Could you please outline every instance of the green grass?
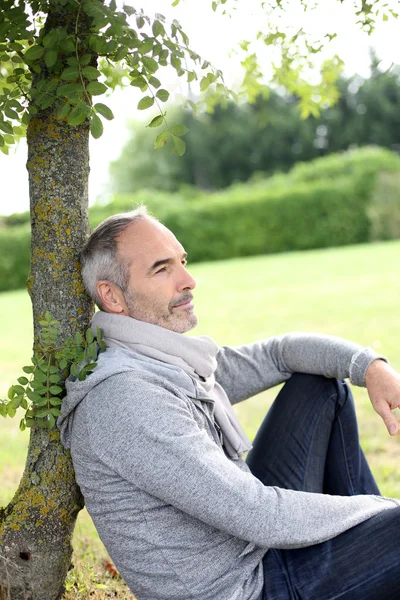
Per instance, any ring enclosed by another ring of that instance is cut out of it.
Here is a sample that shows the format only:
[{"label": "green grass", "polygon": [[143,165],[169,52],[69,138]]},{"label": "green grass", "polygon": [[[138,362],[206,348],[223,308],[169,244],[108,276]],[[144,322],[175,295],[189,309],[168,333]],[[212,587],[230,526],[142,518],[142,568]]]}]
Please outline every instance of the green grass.
[{"label": "green grass", "polygon": [[[383,243],[314,251],[247,258],[221,262],[197,264],[190,270],[197,280],[195,295],[196,311],[201,321],[193,334],[209,334],[220,344],[239,344],[291,331],[316,331],[341,336],[371,346],[387,355],[395,368],[400,369],[398,345],[400,338],[400,276],[399,272],[400,242]],[[32,338],[30,301],[27,292],[0,293],[0,327],[3,335],[0,353],[0,396],[6,394],[7,387],[20,375],[20,369],[30,357]],[[400,497],[400,480],[397,467],[400,456],[400,438],[390,438],[378,416],[372,410],[365,389],[354,388],[360,424],[361,441],[384,495]],[[103,562],[106,554],[86,513],[82,512],[78,520],[75,539],[77,569],[72,575],[68,599],[90,597],[105,598],[109,596],[97,586],[107,585],[109,592],[113,585],[118,585],[118,598],[131,598],[120,584],[104,578]],[[19,432],[17,419],[0,419],[0,470],[3,484],[0,493],[0,506],[11,498],[23,469],[28,434]],[[247,433],[252,437],[276,392],[271,390],[236,407]]]}]

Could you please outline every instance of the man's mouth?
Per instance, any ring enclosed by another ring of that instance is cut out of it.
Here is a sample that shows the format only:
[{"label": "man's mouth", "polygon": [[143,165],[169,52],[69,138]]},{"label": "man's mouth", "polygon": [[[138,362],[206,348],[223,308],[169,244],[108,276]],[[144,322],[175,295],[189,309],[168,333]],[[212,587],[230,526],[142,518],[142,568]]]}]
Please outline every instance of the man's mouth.
[{"label": "man's mouth", "polygon": [[172,307],[173,309],[178,308],[192,308],[193,306],[193,298],[191,295],[190,297],[183,299],[177,304],[176,304]]}]

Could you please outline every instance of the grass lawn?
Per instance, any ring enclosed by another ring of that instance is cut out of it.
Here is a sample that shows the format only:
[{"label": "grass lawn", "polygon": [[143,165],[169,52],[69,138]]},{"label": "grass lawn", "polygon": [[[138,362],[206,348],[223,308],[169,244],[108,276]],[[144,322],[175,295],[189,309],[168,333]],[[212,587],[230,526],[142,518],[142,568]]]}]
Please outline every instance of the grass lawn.
[{"label": "grass lawn", "polygon": [[[218,343],[235,345],[291,331],[312,331],[341,336],[372,347],[388,356],[395,368],[400,369],[400,354],[397,349],[400,338],[400,276],[399,272],[400,242],[383,243],[314,251],[255,257],[194,265],[191,270],[197,281],[195,301],[200,323],[194,334],[210,334]],[[83,511],[78,520],[75,537],[75,562],[78,568],[70,573],[66,599],[79,598],[108,598],[117,589],[119,598],[133,598],[121,585],[110,577],[103,565],[107,555],[96,535],[87,514]],[[0,294],[0,320],[3,342],[0,349],[0,396],[5,395],[8,388],[21,373],[21,368],[30,357],[32,334],[30,300],[25,291]],[[353,387],[359,418],[362,444],[384,495],[400,497],[400,479],[397,473],[397,464],[400,457],[400,438],[390,438],[378,416],[372,410],[365,390]],[[17,419],[0,419],[0,469],[1,475],[0,506],[10,499],[22,473],[29,434],[19,432]],[[252,437],[276,392],[272,390],[248,401],[236,409],[248,434]]]}]

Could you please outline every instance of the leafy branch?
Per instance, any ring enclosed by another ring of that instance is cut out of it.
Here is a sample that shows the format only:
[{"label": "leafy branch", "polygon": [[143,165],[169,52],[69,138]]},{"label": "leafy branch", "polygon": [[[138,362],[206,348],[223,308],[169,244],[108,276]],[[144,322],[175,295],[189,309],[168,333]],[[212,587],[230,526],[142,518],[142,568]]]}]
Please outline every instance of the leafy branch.
[{"label": "leafy branch", "polygon": [[65,381],[70,375],[82,381],[96,368],[98,353],[104,351],[106,347],[101,334],[101,330],[97,328],[96,337],[89,328],[84,336],[78,331],[73,338],[68,338],[60,345],[58,339],[60,334],[58,321],[54,320],[48,311],[43,320],[39,321],[40,327],[40,351],[35,352],[32,358],[32,363],[22,368],[25,375],[18,378],[17,383],[10,387],[8,393],[8,399],[0,401],[0,415],[4,417],[14,417],[19,407],[26,411],[20,422],[20,428],[23,432],[28,427],[36,427],[52,429],[55,425],[57,417],[61,414],[60,409],[65,392]]}]

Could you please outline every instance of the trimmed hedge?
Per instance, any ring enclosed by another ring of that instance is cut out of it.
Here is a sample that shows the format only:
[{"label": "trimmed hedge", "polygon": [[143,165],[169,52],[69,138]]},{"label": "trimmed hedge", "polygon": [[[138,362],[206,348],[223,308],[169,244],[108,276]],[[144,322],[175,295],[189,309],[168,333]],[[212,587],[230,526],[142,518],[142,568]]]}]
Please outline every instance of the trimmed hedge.
[{"label": "trimmed hedge", "polygon": [[9,228],[4,228],[0,229],[0,291],[3,291],[21,288],[25,286],[29,271],[30,241],[30,228],[26,225]]},{"label": "trimmed hedge", "polygon": [[[107,205],[96,205],[89,210],[91,225],[95,226],[111,214],[128,211],[142,202],[173,231],[189,253],[191,262],[285,251],[327,247],[366,242],[377,238],[377,231],[384,231],[381,236],[387,239],[389,228],[382,225],[383,219],[390,220],[386,207],[384,212],[379,208],[385,199],[379,197],[387,185],[382,187],[382,174],[390,174],[391,178],[400,176],[400,157],[390,151],[378,148],[366,148],[330,156],[295,166],[287,175],[279,174],[267,179],[232,186],[224,191],[210,194],[183,189],[179,194],[144,190],[132,196],[119,196]],[[0,291],[24,287],[29,269],[29,225],[10,225],[24,220],[25,214],[19,220],[14,216],[3,219],[3,225],[0,229]],[[391,185],[391,206],[398,206],[397,185]],[[389,230],[398,233],[399,227]]]},{"label": "trimmed hedge", "polygon": [[334,187],[331,182],[318,181],[307,184],[303,183],[286,190],[271,190],[266,198],[245,198],[229,204],[223,201],[192,205],[183,210],[170,211],[164,220],[165,225],[172,230],[188,252],[191,262],[285,251],[344,245],[368,241],[370,225],[366,213],[367,198],[362,187],[352,177],[343,177],[336,180]]}]

